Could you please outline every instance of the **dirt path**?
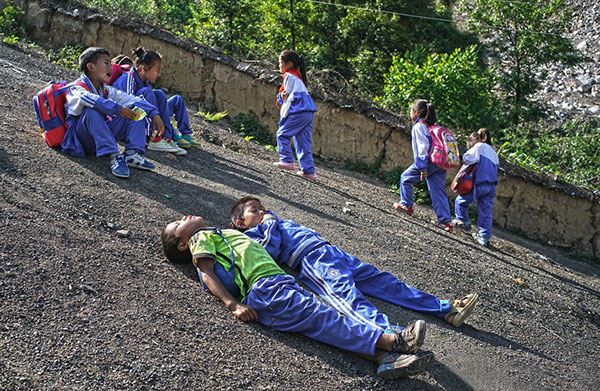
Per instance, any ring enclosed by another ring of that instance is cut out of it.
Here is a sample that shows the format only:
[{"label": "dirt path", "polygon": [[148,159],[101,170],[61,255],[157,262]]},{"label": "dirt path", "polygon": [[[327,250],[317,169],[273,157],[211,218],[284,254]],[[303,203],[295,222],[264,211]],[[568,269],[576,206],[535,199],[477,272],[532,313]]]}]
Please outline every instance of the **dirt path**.
[{"label": "dirt path", "polygon": [[[0,189],[0,230],[3,236],[0,252],[0,390],[337,390],[600,390],[598,363],[600,359],[600,268],[571,260],[553,250],[500,231],[491,249],[481,249],[466,234],[447,234],[431,226],[432,210],[419,205],[413,218],[392,213],[391,204],[397,198],[380,185],[354,173],[318,166],[318,184],[275,170],[271,165],[275,155],[224,130],[195,120],[195,134],[213,141],[179,159],[150,151],[147,156],[158,165],[154,173],[134,171],[128,181],[111,176],[107,159],[72,159],[46,147],[37,132],[30,97],[49,80],[72,79],[78,75],[44,62],[38,56],[0,46]],[[238,321],[216,299],[203,291],[191,267],[177,267],[163,261],[158,238],[162,225],[185,214],[201,214],[210,225],[226,226],[228,209],[237,198],[246,193],[257,194],[271,210],[317,230],[332,243],[423,290],[444,298],[455,298],[472,291],[480,292],[480,303],[468,324],[456,330],[437,319],[377,301],[378,307],[401,326],[422,317],[429,323],[425,348],[436,353],[437,360],[430,372],[408,380],[386,381],[376,378],[374,365],[352,355],[306,339]],[[117,230],[128,230],[129,237],[119,237]]]}]

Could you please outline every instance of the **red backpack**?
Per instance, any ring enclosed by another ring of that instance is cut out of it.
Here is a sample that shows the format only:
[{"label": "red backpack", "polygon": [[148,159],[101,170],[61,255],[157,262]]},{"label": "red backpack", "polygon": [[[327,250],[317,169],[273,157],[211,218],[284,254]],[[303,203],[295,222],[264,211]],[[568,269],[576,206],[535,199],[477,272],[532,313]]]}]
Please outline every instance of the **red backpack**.
[{"label": "red backpack", "polygon": [[447,129],[442,127],[438,124],[434,124],[433,126],[429,126],[429,130],[432,140],[431,152],[429,153],[430,161],[438,167],[446,170],[454,168],[460,164],[460,159],[458,147],[458,144],[453,134]]},{"label": "red backpack", "polygon": [[453,191],[459,194],[464,194],[468,193],[473,189],[474,181],[474,173],[476,164],[468,165],[463,165],[451,183],[451,187]]},{"label": "red backpack", "polygon": [[49,147],[54,147],[58,146],[62,143],[67,127],[65,120],[65,112],[66,96],[69,87],[75,84],[82,86],[89,91],[89,89],[85,83],[79,81],[68,84],[66,81],[56,82],[50,81],[46,87],[38,92],[33,98],[33,103],[39,125],[45,141]]}]

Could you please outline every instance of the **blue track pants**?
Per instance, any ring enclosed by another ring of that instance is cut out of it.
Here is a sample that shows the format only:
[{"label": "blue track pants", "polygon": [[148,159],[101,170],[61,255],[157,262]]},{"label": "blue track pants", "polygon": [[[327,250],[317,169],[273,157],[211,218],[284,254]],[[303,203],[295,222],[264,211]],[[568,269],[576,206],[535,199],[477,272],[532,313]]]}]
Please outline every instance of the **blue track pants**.
[{"label": "blue track pants", "polygon": [[245,304],[256,310],[259,315],[259,322],[264,325],[280,331],[295,332],[316,340],[348,351],[370,355],[375,355],[375,346],[383,331],[379,328],[375,328],[356,321],[352,318],[344,316],[334,309],[321,302],[316,296],[300,287],[295,281],[293,277],[288,275],[278,275],[259,280],[250,291],[246,297]]},{"label": "blue track pants", "polygon": [[427,313],[442,318],[450,309],[449,300],[441,300],[434,296],[416,289],[399,280],[390,273],[378,270],[375,266],[363,263],[357,258],[344,252],[340,248],[329,245],[323,245],[308,253],[301,262],[299,279],[336,309],[358,322],[382,329],[387,328],[390,324],[386,315],[379,312],[375,306],[364,297],[367,295],[409,309]]},{"label": "blue track pants", "polygon": [[[426,178],[427,185],[431,196],[433,208],[440,223],[449,223],[451,219],[450,209],[445,189],[446,170],[440,168],[428,162],[427,170],[428,174]],[[413,203],[413,190],[414,184],[420,181],[420,172],[413,164],[406,169],[402,174],[400,183],[401,199],[402,204],[412,207]]]},{"label": "blue track pants", "polygon": [[73,156],[84,157],[95,153],[97,157],[119,152],[117,141],[124,141],[126,150],[134,150],[142,154],[145,152],[145,126],[144,121],[132,121],[119,116],[115,117],[108,122],[103,114],[91,108],[84,107],[82,113],[72,125],[68,128],[61,146],[63,152]]},{"label": "blue track pants", "polygon": [[282,162],[294,162],[291,148],[290,139],[293,139],[299,165],[304,174],[310,175],[315,172],[314,162],[311,149],[312,143],[312,136],[314,112],[302,112],[298,113],[289,114],[286,118],[282,118],[279,123],[279,127],[276,134],[279,155]]},{"label": "blue track pants", "polygon": [[183,98],[179,95],[175,95],[170,98],[167,101],[168,108],[169,112],[169,116],[174,116],[177,124],[177,128],[181,134],[186,135],[192,133],[190,126],[189,119],[186,107]]},{"label": "blue track pants", "polygon": [[458,219],[464,222],[469,222],[468,206],[476,200],[478,213],[478,220],[477,224],[479,229],[479,235],[485,239],[489,239],[492,235],[492,212],[493,204],[496,193],[494,184],[486,183],[479,184],[476,184],[471,192],[458,196],[455,201],[455,214]]}]

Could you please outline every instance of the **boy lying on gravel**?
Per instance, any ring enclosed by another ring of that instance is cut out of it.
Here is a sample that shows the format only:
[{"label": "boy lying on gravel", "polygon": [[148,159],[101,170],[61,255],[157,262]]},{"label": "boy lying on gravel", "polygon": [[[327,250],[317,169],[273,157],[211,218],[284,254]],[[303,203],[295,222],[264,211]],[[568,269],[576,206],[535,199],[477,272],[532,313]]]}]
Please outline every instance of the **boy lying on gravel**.
[{"label": "boy lying on gravel", "polygon": [[194,262],[204,285],[237,317],[243,321],[255,321],[281,331],[297,332],[308,337],[360,355],[377,362],[377,375],[389,379],[418,374],[428,369],[435,359],[432,352],[418,352],[425,338],[426,326],[424,321],[420,320],[404,329],[386,330],[342,315],[296,284],[294,278],[283,271],[262,247],[245,235],[235,230],[210,228],[205,227],[203,218],[195,216],[186,216],[181,219],[170,223],[162,230],[161,239],[165,256],[172,262]]}]

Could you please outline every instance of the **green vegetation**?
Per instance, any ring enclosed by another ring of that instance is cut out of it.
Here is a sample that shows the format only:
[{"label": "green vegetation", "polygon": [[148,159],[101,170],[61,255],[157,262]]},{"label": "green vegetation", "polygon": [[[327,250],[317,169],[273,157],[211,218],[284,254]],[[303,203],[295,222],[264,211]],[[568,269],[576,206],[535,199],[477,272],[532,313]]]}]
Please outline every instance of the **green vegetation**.
[{"label": "green vegetation", "polygon": [[195,115],[195,116],[199,116],[205,119],[206,121],[211,122],[215,122],[228,116],[228,112],[226,111],[212,113],[199,111]]},{"label": "green vegetation", "polygon": [[254,112],[250,111],[248,114],[240,113],[234,119],[232,123],[232,128],[241,135],[248,141],[254,142],[264,146],[270,146],[274,147],[274,137],[265,126],[259,123],[258,118]]},{"label": "green vegetation", "polygon": [[408,109],[415,100],[421,98],[435,103],[438,120],[446,126],[451,127],[456,131],[462,130],[464,136],[481,127],[491,127],[495,124],[494,117],[489,114],[494,113],[495,99],[492,92],[495,81],[494,77],[484,68],[478,65],[478,47],[473,45],[463,50],[457,49],[451,54],[428,54],[424,47],[418,46],[414,51],[406,53],[403,58],[394,57],[388,74],[384,75],[385,84],[384,89],[384,96],[375,98],[387,108],[400,112]]},{"label": "green vegetation", "polygon": [[76,43],[68,40],[62,48],[57,50],[50,50],[47,55],[50,62],[75,70],[79,70],[78,59],[79,55],[87,48],[84,44]]},{"label": "green vegetation", "polygon": [[25,38],[27,26],[23,20],[24,12],[17,6],[12,5],[12,1],[7,1],[7,6],[0,11],[0,36],[2,36],[2,41],[7,44],[12,45],[16,45],[21,38]]},{"label": "green vegetation", "polygon": [[499,156],[528,170],[544,173],[561,178],[567,182],[586,188],[594,190],[600,190],[600,140],[600,127],[595,127],[588,123],[574,121],[568,123],[559,131],[551,131],[544,129],[542,125],[507,129],[498,136],[499,142],[502,146],[499,152]]},{"label": "green vegetation", "polygon": [[[488,46],[499,61],[492,66],[499,77],[499,85],[503,95],[504,105],[501,109],[503,115],[507,115],[515,126],[521,123],[541,118],[543,107],[530,100],[530,96],[539,89],[539,81],[535,74],[546,64],[560,62],[571,65],[576,63],[580,60],[566,35],[570,26],[572,10],[566,7],[564,0],[550,0],[546,2],[526,1],[513,2],[504,0],[461,0],[461,10],[468,15],[469,26],[490,42]],[[542,73],[541,78],[547,76]]]}]

